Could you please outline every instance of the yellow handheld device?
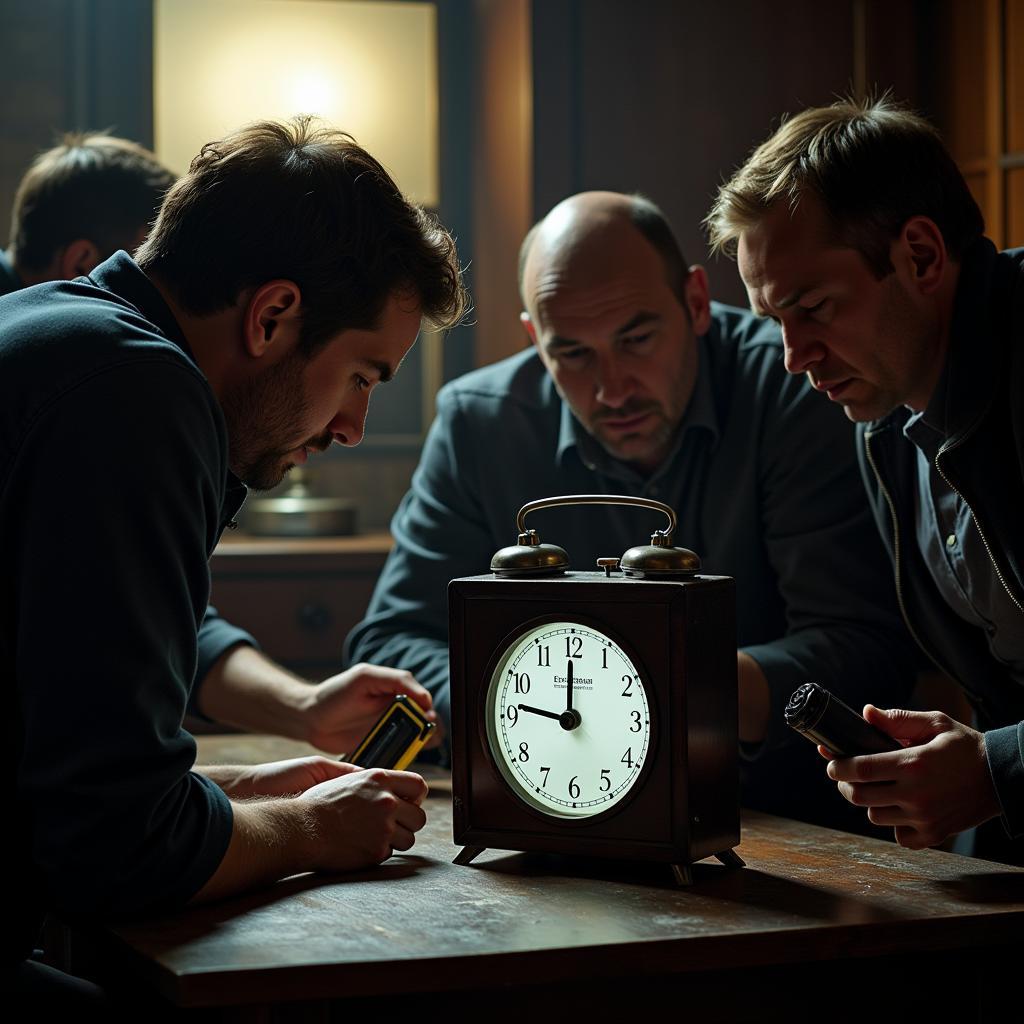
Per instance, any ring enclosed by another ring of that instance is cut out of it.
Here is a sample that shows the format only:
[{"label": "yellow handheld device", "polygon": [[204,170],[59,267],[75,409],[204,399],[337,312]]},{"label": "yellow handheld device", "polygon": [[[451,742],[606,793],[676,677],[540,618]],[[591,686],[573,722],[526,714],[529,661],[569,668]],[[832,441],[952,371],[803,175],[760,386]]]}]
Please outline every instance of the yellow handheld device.
[{"label": "yellow handheld device", "polygon": [[363,768],[383,768],[401,770],[410,764],[422,748],[435,727],[435,723],[427,720],[417,704],[404,695],[398,695],[352,754],[347,756],[346,760]]}]

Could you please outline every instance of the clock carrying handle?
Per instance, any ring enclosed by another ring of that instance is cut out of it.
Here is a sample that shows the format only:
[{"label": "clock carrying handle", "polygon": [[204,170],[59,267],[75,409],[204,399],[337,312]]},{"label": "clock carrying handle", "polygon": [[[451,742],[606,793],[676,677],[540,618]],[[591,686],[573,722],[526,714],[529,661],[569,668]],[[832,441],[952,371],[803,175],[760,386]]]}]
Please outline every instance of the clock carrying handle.
[{"label": "clock carrying handle", "polygon": [[591,494],[556,496],[534,500],[521,507],[517,515],[517,529],[520,535],[526,534],[525,519],[530,513],[541,509],[567,505],[616,505],[639,506],[662,512],[669,519],[667,528],[655,532],[654,537],[665,538],[658,545],[670,546],[677,524],[676,512],[669,506],[657,500],[624,495]]}]

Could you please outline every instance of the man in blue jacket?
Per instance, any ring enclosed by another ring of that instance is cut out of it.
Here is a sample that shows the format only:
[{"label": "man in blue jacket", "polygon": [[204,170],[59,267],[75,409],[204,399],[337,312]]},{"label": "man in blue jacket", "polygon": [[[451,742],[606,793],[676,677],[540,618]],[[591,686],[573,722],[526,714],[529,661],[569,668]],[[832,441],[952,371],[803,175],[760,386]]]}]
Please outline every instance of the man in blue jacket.
[{"label": "man in blue jacket", "polygon": [[[290,728],[291,694],[322,690],[287,676],[243,643],[231,646],[202,628],[210,586],[208,558],[249,487],[270,488],[292,467],[335,442],[354,446],[362,437],[370,393],[396,372],[425,317],[443,326],[458,320],[464,300],[454,242],[434,219],[407,201],[378,162],[345,135],[300,118],[288,124],[254,124],[207,146],[168,195],[152,233],[134,259],[119,251],[83,278],[26,288],[0,299],[0,678],[6,698],[4,768],[11,805],[3,854],[4,875],[14,882],[3,926],[0,987],[49,988],[45,968],[26,959],[44,913],[106,917],[150,913],[218,897],[302,871],[370,865],[411,846],[423,820],[424,780],[409,772],[357,771],[330,758],[312,757],[257,766],[195,768],[196,745],[181,725],[199,662],[213,660],[218,694]],[[352,678],[332,687],[341,731],[386,696]]]},{"label": "man in blue jacket", "polygon": [[961,685],[975,712],[970,725],[935,712],[865,709],[867,719],[904,744],[901,752],[831,761],[827,770],[849,802],[867,808],[870,821],[893,827],[900,844],[921,849],[986,821],[998,827],[979,830],[978,853],[1024,862],[1024,279],[1024,249],[999,253],[983,235],[983,218],[965,182],[931,125],[887,100],[809,109],[785,123],[723,187],[708,219],[715,245],[735,248],[753,309],[781,324],[787,370],[803,376],[857,422],[863,476],[890,556],[904,616],[924,652]]},{"label": "man in blue jacket", "polygon": [[[816,403],[808,385],[787,377],[779,361],[782,342],[776,329],[743,311],[711,303],[705,270],[687,266],[663,214],[647,199],[603,192],[577,195],[556,206],[525,240],[521,255],[522,320],[532,344],[526,351],[447,385],[438,396],[437,414],[411,487],[391,523],[395,544],[365,618],[349,638],[348,656],[409,669],[432,693],[443,718],[448,708],[446,584],[450,578],[487,572],[493,551],[515,541],[515,513],[524,502],[547,495],[598,492],[650,496],[673,506],[680,517],[675,542],[697,550],[706,571],[736,576],[743,794],[747,804],[841,826],[855,819],[815,769],[815,749],[785,727],[782,711],[793,690],[812,679],[859,705],[865,699],[903,700],[909,687],[908,646],[889,582],[881,579],[885,555],[873,530],[851,449],[852,431],[838,411]],[[620,555],[660,526],[658,513],[604,506],[546,510],[530,518],[543,540],[566,547],[575,568],[594,569],[596,557]]]}]

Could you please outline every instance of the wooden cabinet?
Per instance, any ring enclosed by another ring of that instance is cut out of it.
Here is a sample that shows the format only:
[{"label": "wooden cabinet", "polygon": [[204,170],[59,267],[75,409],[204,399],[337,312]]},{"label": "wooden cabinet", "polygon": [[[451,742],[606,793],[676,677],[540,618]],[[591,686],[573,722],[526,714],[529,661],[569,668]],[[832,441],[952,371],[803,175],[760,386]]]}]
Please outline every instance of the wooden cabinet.
[{"label": "wooden cabinet", "polygon": [[1024,245],[1024,0],[943,0],[924,9],[932,24],[924,23],[928,35],[934,39],[933,104],[937,123],[950,150],[961,169],[985,217],[986,233],[999,249]]},{"label": "wooden cabinet", "polygon": [[362,619],[392,542],[388,533],[351,537],[303,539],[257,538],[226,534],[211,559],[212,603],[225,618],[252,633],[268,656],[308,679],[319,680],[340,670],[343,644],[347,634]]}]

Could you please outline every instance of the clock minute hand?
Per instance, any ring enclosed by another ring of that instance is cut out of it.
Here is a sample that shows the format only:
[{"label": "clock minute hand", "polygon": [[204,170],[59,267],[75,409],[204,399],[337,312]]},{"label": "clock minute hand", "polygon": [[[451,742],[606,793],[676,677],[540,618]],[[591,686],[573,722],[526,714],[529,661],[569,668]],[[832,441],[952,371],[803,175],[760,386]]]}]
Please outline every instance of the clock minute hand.
[{"label": "clock minute hand", "polygon": [[518,706],[519,710],[560,721],[561,715],[559,714],[520,703]]},{"label": "clock minute hand", "polygon": [[567,702],[566,711],[572,711],[573,707],[573,661],[569,659],[567,669],[567,683],[566,692]]}]

